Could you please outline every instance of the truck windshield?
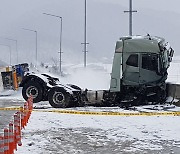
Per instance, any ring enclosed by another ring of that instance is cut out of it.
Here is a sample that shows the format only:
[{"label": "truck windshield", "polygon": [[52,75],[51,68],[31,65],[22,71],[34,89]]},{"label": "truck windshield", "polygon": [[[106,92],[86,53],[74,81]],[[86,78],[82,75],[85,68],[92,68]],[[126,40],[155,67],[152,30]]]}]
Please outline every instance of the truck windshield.
[{"label": "truck windshield", "polygon": [[158,58],[157,54],[142,54],[142,68],[147,70],[154,71],[156,72],[158,69]]}]

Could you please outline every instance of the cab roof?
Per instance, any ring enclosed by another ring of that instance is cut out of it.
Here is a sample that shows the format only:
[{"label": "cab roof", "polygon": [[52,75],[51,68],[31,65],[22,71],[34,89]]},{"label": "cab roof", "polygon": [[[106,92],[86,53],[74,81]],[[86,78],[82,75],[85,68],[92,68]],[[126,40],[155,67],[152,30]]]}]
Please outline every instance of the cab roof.
[{"label": "cab roof", "polygon": [[161,42],[160,43],[165,41],[165,39],[161,37],[155,36],[150,36],[149,34],[145,36],[140,35],[128,36],[126,36],[120,37],[120,40],[138,40],[136,39],[141,40],[141,39],[144,40],[153,40],[159,42],[157,43]]},{"label": "cab roof", "polygon": [[141,53],[158,53],[160,52],[159,45],[159,44],[163,44],[165,41],[165,39],[160,37],[154,36],[153,37],[149,35],[145,36],[142,36],[139,35],[135,36],[129,36],[121,37],[120,40],[117,41],[116,48],[116,52],[124,52]]}]

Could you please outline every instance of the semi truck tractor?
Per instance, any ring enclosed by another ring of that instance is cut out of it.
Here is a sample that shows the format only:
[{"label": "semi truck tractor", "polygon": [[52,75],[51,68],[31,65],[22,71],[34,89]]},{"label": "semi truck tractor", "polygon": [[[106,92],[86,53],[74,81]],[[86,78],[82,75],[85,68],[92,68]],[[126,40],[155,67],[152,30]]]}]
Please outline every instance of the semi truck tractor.
[{"label": "semi truck tractor", "polygon": [[165,103],[167,95],[166,80],[168,75],[167,70],[169,68],[174,52],[169,43],[165,41],[165,39],[160,37],[147,35],[148,36],[133,36],[121,37],[116,43],[114,57],[112,67],[111,79],[109,89],[103,90],[95,90],[97,91],[87,89],[83,90],[76,85],[68,84],[66,85],[61,83],[59,79],[45,74],[28,73],[23,79],[20,85],[23,87],[22,94],[25,100],[30,96],[34,97],[34,102],[44,101],[48,101],[53,107],[58,108],[64,108],[69,107],[89,105],[100,106],[115,106],[126,107],[147,104],[152,104]]}]

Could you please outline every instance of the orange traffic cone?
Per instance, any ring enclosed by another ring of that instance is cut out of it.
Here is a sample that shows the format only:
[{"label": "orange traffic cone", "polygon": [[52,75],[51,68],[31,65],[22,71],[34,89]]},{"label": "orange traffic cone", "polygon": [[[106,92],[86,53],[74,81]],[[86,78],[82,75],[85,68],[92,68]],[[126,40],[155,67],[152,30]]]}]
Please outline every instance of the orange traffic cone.
[{"label": "orange traffic cone", "polygon": [[9,130],[6,128],[4,128],[4,154],[9,154]]},{"label": "orange traffic cone", "polygon": [[9,154],[13,154],[14,152],[14,145],[13,147],[14,143],[14,138],[13,127],[13,123],[9,123]]},{"label": "orange traffic cone", "polygon": [[4,137],[2,136],[0,136],[0,154],[4,154]]},{"label": "orange traffic cone", "polygon": [[17,138],[18,128],[17,115],[18,114],[14,114],[14,149],[17,150]]},{"label": "orange traffic cone", "polygon": [[21,146],[22,145],[21,138],[21,124],[20,126],[21,122],[20,119],[21,121],[20,112],[15,113],[17,114],[17,125],[18,123],[17,129],[18,127],[17,140],[18,146]]}]

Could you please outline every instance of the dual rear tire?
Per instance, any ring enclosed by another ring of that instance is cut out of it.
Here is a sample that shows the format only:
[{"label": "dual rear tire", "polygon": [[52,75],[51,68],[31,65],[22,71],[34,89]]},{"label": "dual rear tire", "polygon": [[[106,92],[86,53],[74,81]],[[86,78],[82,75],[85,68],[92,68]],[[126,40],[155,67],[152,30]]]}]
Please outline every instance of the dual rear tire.
[{"label": "dual rear tire", "polygon": [[[63,108],[72,107],[73,103],[71,100],[71,95],[67,92],[66,92],[64,88],[60,87],[54,87],[50,89],[48,93],[48,100],[51,106],[55,108]],[[24,99],[27,100],[31,95],[33,98],[33,102],[35,103],[39,102],[43,100],[43,89],[39,82],[35,81],[29,81],[23,86],[22,93]]]},{"label": "dual rear tire", "polygon": [[71,107],[70,94],[66,92],[63,88],[59,87],[56,87],[52,88],[49,92],[48,96],[48,100],[51,106],[55,108],[64,108]]}]

